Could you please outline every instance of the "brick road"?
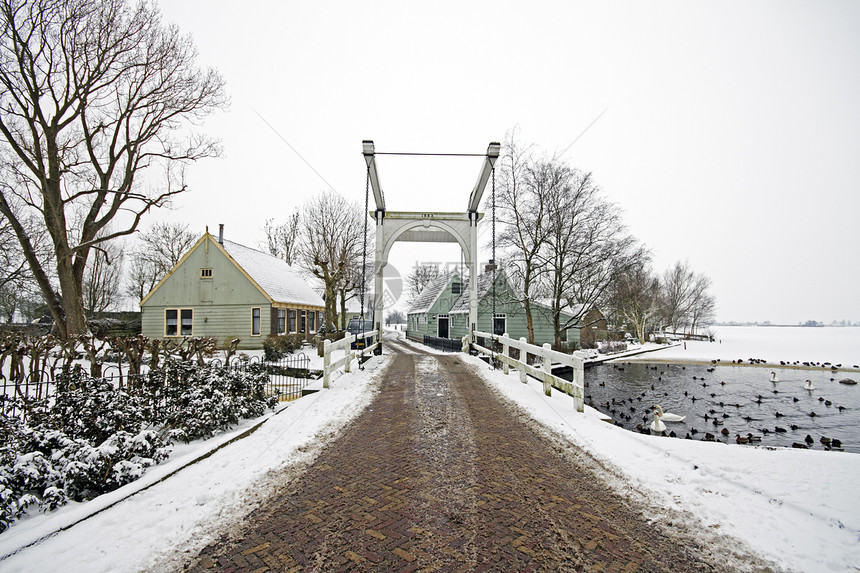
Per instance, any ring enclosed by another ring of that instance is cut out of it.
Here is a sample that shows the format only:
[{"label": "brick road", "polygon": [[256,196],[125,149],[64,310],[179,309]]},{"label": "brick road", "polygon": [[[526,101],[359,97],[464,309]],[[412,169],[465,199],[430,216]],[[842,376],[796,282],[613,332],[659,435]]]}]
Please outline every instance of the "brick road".
[{"label": "brick road", "polygon": [[282,495],[270,499],[218,542],[204,549],[185,571],[455,571],[718,571],[726,566],[697,560],[697,548],[679,541],[647,522],[639,508],[615,494],[573,457],[562,455],[553,444],[492,392],[457,357],[402,353],[396,344],[388,344],[397,354],[386,372],[377,398],[317,459],[304,475],[285,484]]}]

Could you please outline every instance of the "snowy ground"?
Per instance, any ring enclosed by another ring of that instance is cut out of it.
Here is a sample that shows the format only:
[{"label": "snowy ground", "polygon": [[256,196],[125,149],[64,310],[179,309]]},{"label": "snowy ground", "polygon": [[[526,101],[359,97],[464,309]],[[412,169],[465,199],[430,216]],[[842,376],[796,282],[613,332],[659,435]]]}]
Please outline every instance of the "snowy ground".
[{"label": "snowy ground", "polygon": [[[631,433],[600,421],[594,410],[576,415],[570,398],[554,391],[551,398],[544,397],[539,383],[520,384],[516,372],[506,376],[473,357],[466,357],[493,387],[517,403],[549,429],[590,453],[609,472],[612,487],[654,505],[654,518],[678,522],[712,540],[720,534],[737,538],[737,552],[752,551],[790,571],[860,571],[860,501],[855,484],[860,475],[860,456],[846,453],[767,449],[662,438]],[[167,569],[208,544],[221,526],[236,522],[279,485],[272,476],[287,467],[296,476],[317,451],[368,404],[375,392],[375,382],[389,358],[368,361],[366,370],[340,376],[328,390],[297,400],[262,424],[254,433],[79,524],[0,561],[1,571],[40,571],[61,569],[65,571],[134,571]],[[682,348],[666,349],[660,361],[678,357],[694,360],[723,357],[710,349],[730,344],[728,357],[785,360],[845,361],[835,346],[819,350],[804,344],[802,355],[792,354],[798,350],[759,341],[760,347],[743,347],[743,342],[724,335],[723,345],[702,343],[702,354],[692,359]],[[74,504],[57,512],[22,521],[0,537],[0,556],[7,555],[107,503],[100,498],[88,504]],[[164,464],[143,477],[151,482],[172,469]],[[126,493],[148,482],[127,485]],[[186,452],[186,462],[202,453]],[[108,494],[120,498],[124,490]],[[200,450],[212,449],[204,442]]]},{"label": "snowy ground", "polygon": [[[0,536],[0,557],[16,553],[0,561],[0,571],[36,572],[41,571],[87,572],[154,571],[174,569],[189,555],[193,555],[213,541],[222,528],[238,521],[261,501],[284,485],[274,480],[286,467],[294,474],[312,460],[321,447],[331,439],[373,399],[379,374],[390,358],[384,356],[368,362],[364,371],[353,368],[352,374],[335,377],[330,388],[299,399],[271,416],[250,435],[234,442],[160,482],[160,478],[243,432],[243,427],[214,441],[196,442],[196,447],[173,453],[172,460],[149,471],[142,479],[87,503],[70,504],[55,512],[20,521]],[[56,535],[45,537],[148,485],[154,485]]]}]

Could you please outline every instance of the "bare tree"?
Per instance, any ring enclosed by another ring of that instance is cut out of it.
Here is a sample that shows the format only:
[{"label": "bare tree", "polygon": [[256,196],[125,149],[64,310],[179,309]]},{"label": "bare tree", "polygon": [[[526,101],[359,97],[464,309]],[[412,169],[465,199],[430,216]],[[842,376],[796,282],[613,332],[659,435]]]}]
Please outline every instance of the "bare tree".
[{"label": "bare tree", "polygon": [[[131,4],[126,0],[0,0],[0,132],[5,149],[0,152],[0,177],[5,183],[0,194],[0,211],[11,223],[29,267],[41,290],[62,338],[87,331],[82,292],[83,277],[91,251],[95,245],[135,232],[143,215],[186,189],[181,177],[187,162],[218,154],[219,146],[209,138],[182,130],[225,103],[222,78],[215,71],[196,68],[194,43],[174,26],[162,25],[160,14],[150,2]],[[55,296],[47,267],[40,262],[23,217],[38,213],[50,235],[61,299]],[[160,165],[168,176],[165,187],[158,189],[140,184],[140,174]],[[122,223],[108,233],[102,232],[123,213]],[[15,212],[15,202],[24,206],[24,213]]]},{"label": "bare tree", "polygon": [[404,312],[397,309],[392,309],[387,312],[386,319],[386,324],[390,326],[392,324],[401,324],[406,323],[406,316]]},{"label": "bare tree", "polygon": [[123,260],[123,243],[116,239],[112,241],[100,243],[89,257],[85,271],[82,286],[82,290],[84,306],[89,316],[106,311],[115,305],[120,300]]},{"label": "bare tree", "polygon": [[277,224],[274,219],[267,219],[264,224],[264,230],[266,237],[266,250],[272,255],[284,260],[290,265],[294,264],[299,246],[298,241],[299,241],[301,226],[301,212],[297,210],[290,214],[285,223]]},{"label": "bare tree", "polygon": [[411,306],[427,285],[441,275],[442,271],[439,263],[428,262],[426,263],[416,263],[412,270],[403,279],[407,296],[407,303]]},{"label": "bare tree", "polygon": [[337,298],[342,289],[354,284],[355,270],[356,265],[360,268],[362,256],[363,218],[368,216],[360,206],[350,203],[333,191],[326,191],[312,198],[305,204],[302,214],[300,247],[297,253],[297,262],[304,269],[322,282],[324,290],[326,328],[337,328]]},{"label": "bare tree", "polygon": [[613,282],[611,295],[609,299],[609,306],[617,324],[626,324],[632,329],[640,342],[645,343],[649,329],[653,326],[659,311],[659,281],[646,264],[641,264],[623,273]]},{"label": "bare tree", "polygon": [[[628,233],[623,221],[620,207],[605,199],[590,174],[558,164],[554,159],[544,170],[548,175],[546,189],[549,197],[548,224],[550,231],[545,248],[541,253],[546,271],[550,295],[550,304],[556,344],[560,344],[560,335],[563,330],[580,323],[585,314],[605,303],[610,288],[616,278],[629,270],[640,266],[647,253],[635,237]],[[572,316],[564,320],[561,313],[567,309]]]},{"label": "bare tree", "polygon": [[164,222],[156,222],[150,226],[148,230],[140,235],[140,243],[133,253],[126,286],[126,294],[139,302],[178,262],[181,258],[193,245],[198,237],[189,230],[188,224]]},{"label": "bare tree", "polygon": [[498,243],[507,255],[506,270],[518,293],[525,312],[529,342],[534,344],[533,300],[541,294],[541,282],[545,269],[541,256],[550,232],[548,225],[548,197],[546,191],[547,184],[545,164],[536,163],[530,155],[529,149],[516,142],[513,135],[509,133],[504,144],[500,164],[499,190],[496,202],[501,229],[498,238]]},{"label": "bare tree", "polygon": [[702,273],[696,273],[691,267],[688,261],[678,262],[664,272],[662,276],[660,298],[660,309],[663,325],[670,327],[676,332],[689,329],[691,333],[695,332],[697,326],[701,321],[711,319],[715,304],[715,300],[710,293],[711,281],[709,277]]}]

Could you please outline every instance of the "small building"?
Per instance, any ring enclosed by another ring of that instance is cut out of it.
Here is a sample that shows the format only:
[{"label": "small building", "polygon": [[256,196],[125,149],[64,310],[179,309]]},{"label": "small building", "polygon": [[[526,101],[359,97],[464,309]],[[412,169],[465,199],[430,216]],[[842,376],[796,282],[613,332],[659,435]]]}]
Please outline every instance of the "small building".
[{"label": "small building", "polygon": [[407,312],[407,335],[416,340],[423,341],[423,336],[427,335],[442,338],[453,338],[451,332],[452,324],[450,320],[450,312],[456,301],[465,296],[467,310],[466,314],[468,318],[468,292],[458,273],[455,271],[441,275],[428,283],[415,299]]},{"label": "small building", "polygon": [[[441,338],[462,338],[470,331],[468,281],[462,281],[457,273],[453,272],[438,278],[427,285],[407,312],[407,336],[422,342],[424,334]],[[495,272],[495,290],[492,272],[486,272],[478,277],[478,318],[476,329],[484,332],[507,333],[510,338],[529,338],[525,309],[510,283],[505,272]],[[532,319],[536,344],[554,343],[554,336],[551,315],[548,308],[536,302],[532,302]],[[579,344],[579,330],[575,325],[563,332],[562,341],[571,344]],[[565,323],[573,317],[563,311],[562,319]]]},{"label": "small building", "polygon": [[223,233],[216,239],[207,231],[140,303],[143,335],[150,338],[179,339],[187,336],[216,338],[221,347],[238,337],[240,349],[262,349],[264,338],[271,334],[299,333],[310,337],[322,322],[324,301],[305,281],[298,272],[281,259],[260,251],[223,239]]}]

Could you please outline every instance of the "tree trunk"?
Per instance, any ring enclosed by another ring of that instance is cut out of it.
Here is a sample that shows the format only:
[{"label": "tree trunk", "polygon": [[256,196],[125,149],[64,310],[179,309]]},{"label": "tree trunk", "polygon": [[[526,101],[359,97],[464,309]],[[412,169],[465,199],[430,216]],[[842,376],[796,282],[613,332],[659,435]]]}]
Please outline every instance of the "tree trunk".
[{"label": "tree trunk", "polygon": [[532,313],[531,308],[530,301],[527,294],[526,295],[524,301],[525,314],[527,323],[528,337],[528,341],[530,344],[534,344],[534,329]]}]

